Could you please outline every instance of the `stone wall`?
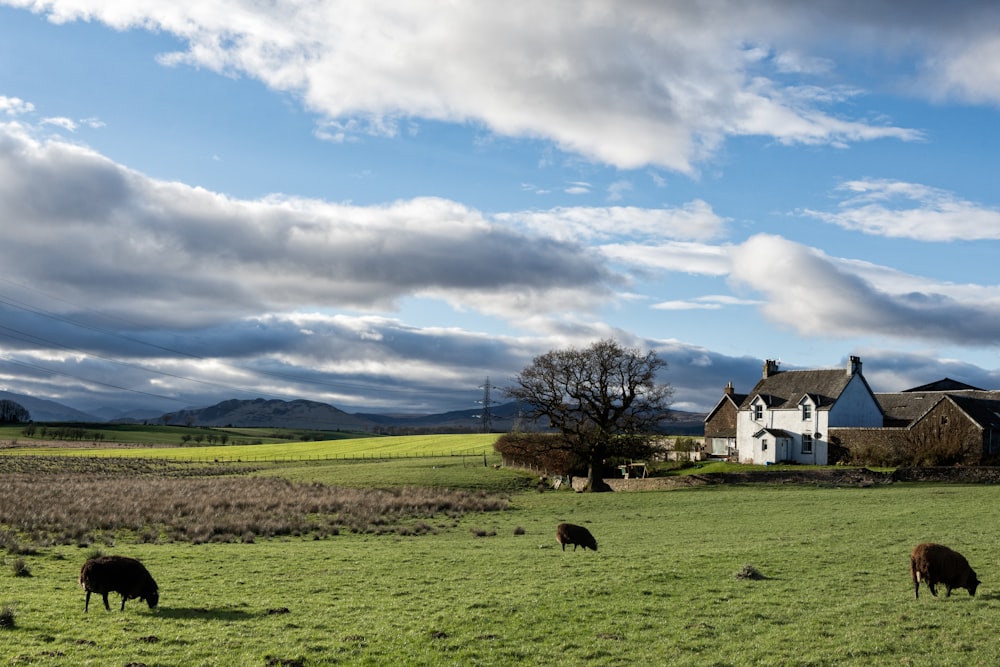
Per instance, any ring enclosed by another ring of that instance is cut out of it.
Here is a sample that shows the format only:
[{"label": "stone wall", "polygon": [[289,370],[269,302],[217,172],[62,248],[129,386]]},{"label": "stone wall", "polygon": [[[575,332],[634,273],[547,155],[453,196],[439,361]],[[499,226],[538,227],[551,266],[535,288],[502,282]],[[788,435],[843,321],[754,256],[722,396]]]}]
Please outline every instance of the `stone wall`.
[{"label": "stone wall", "polygon": [[[1000,484],[1000,467],[957,467],[900,468],[892,472],[882,472],[861,468],[812,469],[771,471],[756,471],[725,473],[712,473],[640,479],[604,479],[613,491],[651,491],[717,484],[793,484],[831,486],[853,486],[862,487],[899,482],[929,482],[975,484]],[[581,492],[586,483],[586,477],[573,477],[572,488]]]}]

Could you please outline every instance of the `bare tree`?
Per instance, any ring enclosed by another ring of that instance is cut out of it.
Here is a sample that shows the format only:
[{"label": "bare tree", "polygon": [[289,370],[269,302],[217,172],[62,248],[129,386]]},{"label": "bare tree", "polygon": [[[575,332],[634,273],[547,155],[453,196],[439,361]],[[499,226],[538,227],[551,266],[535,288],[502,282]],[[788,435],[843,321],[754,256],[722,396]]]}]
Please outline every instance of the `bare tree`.
[{"label": "bare tree", "polygon": [[666,363],[653,352],[643,353],[640,349],[625,348],[613,339],[599,341],[584,349],[571,348],[551,351],[538,357],[515,377],[516,386],[506,389],[507,396],[524,403],[531,418],[547,417],[551,426],[563,434],[548,446],[569,451],[586,463],[588,471],[587,491],[607,490],[600,476],[605,460],[615,456],[643,458],[649,454],[657,426],[669,418],[668,404],[673,391],[669,385],[656,383],[658,372],[666,368]]},{"label": "bare tree", "polygon": [[18,403],[10,400],[0,400],[0,423],[5,424],[15,424],[30,422],[30,414],[28,410]]}]

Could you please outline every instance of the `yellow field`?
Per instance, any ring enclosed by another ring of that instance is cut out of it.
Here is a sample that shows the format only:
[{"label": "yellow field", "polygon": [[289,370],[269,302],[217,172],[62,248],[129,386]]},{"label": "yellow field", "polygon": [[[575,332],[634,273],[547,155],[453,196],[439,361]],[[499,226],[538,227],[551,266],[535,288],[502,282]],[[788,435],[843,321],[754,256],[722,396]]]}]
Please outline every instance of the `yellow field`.
[{"label": "yellow field", "polygon": [[248,445],[226,445],[187,447],[96,448],[21,447],[3,452],[15,455],[61,455],[65,456],[158,458],[186,460],[201,460],[240,461],[376,458],[384,458],[493,453],[493,444],[500,434],[438,434],[434,435],[357,438],[337,440]]}]

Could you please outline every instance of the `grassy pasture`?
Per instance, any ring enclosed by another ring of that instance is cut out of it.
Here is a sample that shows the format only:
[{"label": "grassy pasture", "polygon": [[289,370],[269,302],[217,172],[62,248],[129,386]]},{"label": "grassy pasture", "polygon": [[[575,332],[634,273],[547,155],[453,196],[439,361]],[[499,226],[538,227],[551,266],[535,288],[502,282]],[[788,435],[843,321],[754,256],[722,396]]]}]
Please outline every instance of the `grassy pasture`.
[{"label": "grassy pasture", "polygon": [[283,460],[288,461],[298,460],[371,459],[432,456],[491,455],[498,434],[440,434],[436,435],[353,438],[323,441],[283,442],[249,445],[235,444],[191,447],[139,448],[132,449],[114,448],[92,448],[82,449],[58,447],[21,447],[8,451],[12,454],[31,455],[63,455],[67,456],[157,458],[194,461],[242,461],[246,462]]},{"label": "grassy pasture", "polygon": [[[0,576],[0,604],[15,608],[15,628],[0,630],[0,664],[89,665],[264,665],[268,664],[447,665],[577,664],[776,665],[994,665],[1000,661],[1000,568],[994,510],[1000,500],[1000,488],[989,486],[895,485],[865,489],[788,486],[708,487],[645,493],[591,494],[524,492],[512,496],[508,511],[429,520],[436,531],[418,536],[342,534],[322,540],[287,538],[244,544],[118,544],[104,550],[141,556],[161,586],[161,605],[155,612],[132,600],[124,611],[105,612],[98,601],[86,616],[75,579],[87,550],[71,546],[45,548],[31,555],[7,555]],[[913,597],[907,559],[911,546],[925,540],[941,541],[964,552],[984,582],[974,599],[961,589],[950,598]],[[588,525],[600,542],[600,552],[560,551],[554,540],[554,526],[562,519]],[[749,563],[768,578],[757,581],[736,579],[736,573]],[[23,558],[32,576],[15,576],[10,561]],[[382,464],[388,478],[398,462]]]},{"label": "grassy pasture", "polygon": [[538,478],[537,474],[526,471],[505,468],[497,470],[492,467],[500,462],[500,457],[492,453],[486,457],[487,466],[483,465],[483,455],[475,454],[465,456],[421,457],[384,460],[312,461],[284,463],[262,468],[253,472],[255,476],[278,476],[301,482],[313,482],[355,488],[379,488],[409,486],[440,488],[474,489],[499,493],[510,493],[534,488]]}]

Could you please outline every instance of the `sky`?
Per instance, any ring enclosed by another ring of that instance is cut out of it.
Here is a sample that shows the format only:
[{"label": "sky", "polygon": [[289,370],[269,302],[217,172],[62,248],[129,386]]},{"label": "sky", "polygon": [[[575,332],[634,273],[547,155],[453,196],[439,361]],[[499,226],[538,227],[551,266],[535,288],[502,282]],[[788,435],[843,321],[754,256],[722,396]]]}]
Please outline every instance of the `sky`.
[{"label": "sky", "polygon": [[729,384],[747,393],[759,378],[764,358],[787,369],[840,367],[856,354],[874,391],[897,391],[949,377],[986,389],[1000,388],[1000,191],[1000,5],[991,1],[725,1],[563,0],[499,2],[243,0],[0,0],[0,388],[82,409],[171,411],[236,398],[308,399],[350,411],[429,412],[475,408],[490,385],[492,402],[537,355],[613,337],[628,348],[658,353],[676,410],[709,411]]}]

